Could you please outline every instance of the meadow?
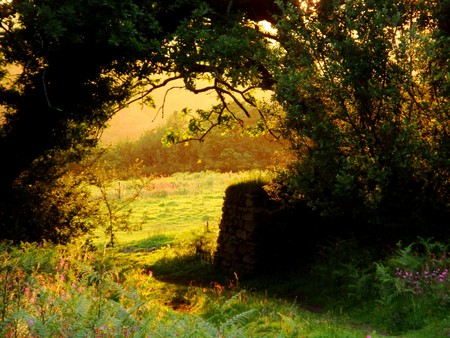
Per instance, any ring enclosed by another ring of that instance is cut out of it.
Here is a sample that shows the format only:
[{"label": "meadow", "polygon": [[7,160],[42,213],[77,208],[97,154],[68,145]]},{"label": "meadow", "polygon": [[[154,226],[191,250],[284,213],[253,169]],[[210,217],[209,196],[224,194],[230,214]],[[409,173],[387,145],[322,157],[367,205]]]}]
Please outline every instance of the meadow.
[{"label": "meadow", "polygon": [[[444,337],[450,335],[450,288],[448,247],[440,243],[425,241],[399,247],[387,261],[374,262],[363,252],[352,251],[354,242],[343,243],[340,247],[327,247],[328,254],[306,270],[302,267],[293,267],[290,271],[244,279],[237,275],[226,275],[214,269],[213,258],[225,188],[232,183],[264,177],[266,172],[227,173],[204,172],[200,173],[182,173],[147,181],[139,197],[128,201],[127,197],[133,196],[132,181],[114,182],[110,189],[110,200],[130,204],[130,220],[140,231],[117,232],[114,247],[107,247],[108,240],[100,229],[89,242],[84,238],[66,246],[47,244],[23,244],[19,246],[1,242],[2,260],[0,264],[0,335],[6,337],[354,337]],[[352,259],[342,259],[350,250]]]}]

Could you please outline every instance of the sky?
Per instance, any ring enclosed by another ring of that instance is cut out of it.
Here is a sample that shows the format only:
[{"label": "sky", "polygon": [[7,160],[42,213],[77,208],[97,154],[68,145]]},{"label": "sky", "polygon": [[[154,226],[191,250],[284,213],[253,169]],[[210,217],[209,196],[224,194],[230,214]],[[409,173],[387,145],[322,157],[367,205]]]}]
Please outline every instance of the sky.
[{"label": "sky", "polygon": [[[166,87],[159,89],[154,92],[153,97],[156,108],[152,108],[147,106],[143,107],[139,103],[135,103],[117,113],[109,122],[101,137],[100,142],[103,146],[112,145],[122,141],[135,141],[147,131],[155,128],[165,123],[167,117],[175,111],[179,112],[184,108],[188,108],[194,111],[197,109],[208,109],[213,105],[218,103],[215,92],[195,94],[185,89],[178,88],[170,90],[166,96],[166,91],[172,87],[181,87],[184,85],[182,79],[171,83]],[[270,97],[270,92],[260,93],[255,94],[257,98],[264,98],[266,99]],[[164,103],[164,115],[161,108]]]},{"label": "sky", "polygon": [[[105,145],[115,144],[118,142],[127,140],[132,141],[136,140],[144,133],[164,123],[167,116],[176,111],[180,112],[184,108],[189,108],[193,110],[200,109],[206,109],[217,102],[214,93],[208,93],[194,94],[184,89],[175,88],[169,91],[164,102],[164,97],[168,88],[183,86],[182,80],[171,83],[169,86],[156,90],[153,95],[156,108],[152,108],[147,106],[143,107],[138,103],[133,104],[119,112],[110,120],[101,138],[101,143]],[[161,108],[164,103],[164,115]]]}]

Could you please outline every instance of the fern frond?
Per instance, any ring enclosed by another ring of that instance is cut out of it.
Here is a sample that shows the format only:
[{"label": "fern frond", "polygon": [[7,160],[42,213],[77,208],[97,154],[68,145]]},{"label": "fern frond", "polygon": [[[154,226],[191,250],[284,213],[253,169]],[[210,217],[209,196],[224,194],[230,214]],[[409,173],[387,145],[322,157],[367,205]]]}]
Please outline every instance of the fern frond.
[{"label": "fern frond", "polygon": [[234,303],[238,301],[241,297],[244,293],[245,295],[246,290],[241,290],[241,291],[237,293],[231,297],[226,301],[225,301],[223,305],[221,306],[222,310],[227,310],[225,309],[229,308],[234,305]]},{"label": "fern frond", "polygon": [[256,316],[258,312],[256,309],[251,309],[244,312],[242,312],[230,318],[225,322],[223,326],[224,328],[239,327],[243,327],[250,323]]},{"label": "fern frond", "polygon": [[413,250],[415,243],[411,243],[411,244],[404,248],[399,250],[397,253],[397,256],[393,259],[393,263],[398,266],[401,267],[407,267],[411,269],[416,269],[420,267],[422,263],[420,257],[415,254]]}]

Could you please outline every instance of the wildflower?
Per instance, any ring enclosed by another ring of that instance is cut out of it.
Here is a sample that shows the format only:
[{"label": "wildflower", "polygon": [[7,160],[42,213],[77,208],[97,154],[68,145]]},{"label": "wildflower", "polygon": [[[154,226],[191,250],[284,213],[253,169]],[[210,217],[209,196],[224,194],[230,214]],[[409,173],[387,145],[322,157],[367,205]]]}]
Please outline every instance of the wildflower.
[{"label": "wildflower", "polygon": [[61,274],[59,277],[60,280],[63,281],[64,281],[65,278],[64,275]]},{"label": "wildflower", "polygon": [[28,326],[31,327],[34,323],[32,319],[31,318],[28,322]]},{"label": "wildflower", "polygon": [[26,297],[29,297],[31,293],[31,291],[29,287],[27,286],[25,286],[23,290],[24,293]]}]

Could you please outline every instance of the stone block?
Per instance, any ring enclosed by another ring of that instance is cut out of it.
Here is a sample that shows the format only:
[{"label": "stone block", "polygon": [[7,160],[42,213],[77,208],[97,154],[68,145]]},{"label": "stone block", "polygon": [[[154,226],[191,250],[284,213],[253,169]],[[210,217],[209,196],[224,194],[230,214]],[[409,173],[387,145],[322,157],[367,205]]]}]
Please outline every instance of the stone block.
[{"label": "stone block", "polygon": [[256,257],[252,255],[245,255],[243,258],[243,262],[252,266],[256,265],[257,261]]},{"label": "stone block", "polygon": [[236,232],[236,237],[242,240],[246,240],[247,238],[247,233],[246,231],[241,229],[237,229]]}]

